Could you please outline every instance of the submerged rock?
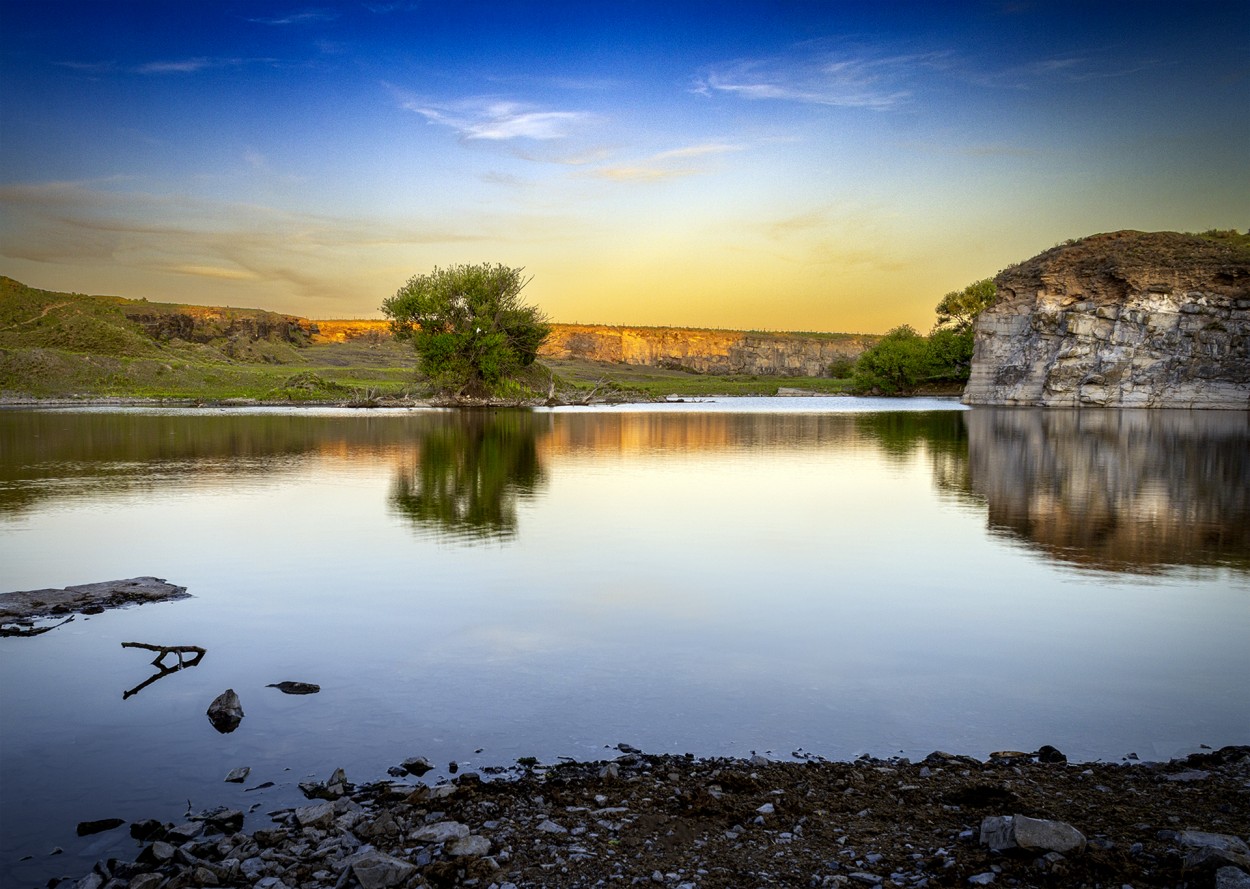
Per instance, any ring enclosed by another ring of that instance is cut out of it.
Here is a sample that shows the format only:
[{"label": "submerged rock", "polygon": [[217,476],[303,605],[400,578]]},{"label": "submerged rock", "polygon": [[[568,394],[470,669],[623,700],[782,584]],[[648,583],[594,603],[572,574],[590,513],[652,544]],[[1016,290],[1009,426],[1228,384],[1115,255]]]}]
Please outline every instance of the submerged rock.
[{"label": "submerged rock", "polygon": [[284,682],[274,683],[265,686],[271,688],[276,688],[285,694],[294,695],[306,695],[319,693],[321,689],[319,685],[315,684],[295,681],[282,681]]},{"label": "submerged rock", "polygon": [[80,837],[91,835],[114,829],[124,824],[125,820],[118,818],[109,818],[97,820],[80,822],[77,826],[77,835]]}]

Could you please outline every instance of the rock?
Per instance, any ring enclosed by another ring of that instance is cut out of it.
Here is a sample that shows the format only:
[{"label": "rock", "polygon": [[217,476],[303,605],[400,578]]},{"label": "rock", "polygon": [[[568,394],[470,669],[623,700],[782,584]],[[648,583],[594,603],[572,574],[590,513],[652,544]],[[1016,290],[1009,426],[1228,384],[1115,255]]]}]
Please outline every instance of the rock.
[{"label": "rock", "polygon": [[540,356],[560,359],[575,358],[599,362],[671,368],[678,366],[700,373],[801,376],[828,376],[830,365],[836,362],[852,362],[867,347],[876,343],[878,336],[864,335],[832,338],[795,334],[590,325],[552,324],[549,336],[539,351]]},{"label": "rock", "polygon": [[96,820],[80,822],[77,826],[77,835],[81,837],[95,834],[115,829],[125,823],[124,819],[114,818]]},{"label": "rock", "polygon": [[994,851],[1004,851],[1017,848],[1032,852],[1049,851],[1064,853],[1079,852],[1084,850],[1086,843],[1084,835],[1070,825],[1062,822],[1031,818],[1019,815],[1009,816],[988,816],[982,820],[979,842]]},{"label": "rock", "polygon": [[992,872],[984,872],[968,878],[967,883],[970,885],[991,885],[994,881],[997,875]]},{"label": "rock", "polygon": [[127,889],[156,889],[164,883],[166,878],[162,875],[156,873],[146,872],[137,874],[130,879]]},{"label": "rock", "polygon": [[757,808],[756,812],[761,815],[771,815],[775,813],[775,806],[771,803],[765,803]]},{"label": "rock", "polygon": [[285,694],[292,695],[306,695],[319,693],[321,689],[319,685],[309,683],[294,681],[285,681],[277,683],[270,684],[265,687],[276,688]]},{"label": "rock", "polygon": [[402,768],[408,773],[418,777],[422,776],[434,768],[433,764],[425,757],[417,756],[404,760],[401,764]]},{"label": "rock", "polygon": [[125,579],[72,586],[61,589],[44,589],[0,594],[0,624],[15,620],[83,612],[89,609],[95,614],[107,609],[129,605],[189,598],[185,587],[169,584],[160,578],[144,576]]},{"label": "rock", "polygon": [[158,839],[163,836],[166,828],[160,821],[152,819],[148,819],[132,823],[129,830],[130,836],[134,839],[144,842],[150,839]]},{"label": "rock", "polygon": [[484,836],[476,835],[470,835],[453,841],[447,848],[447,854],[453,857],[483,857],[490,853],[491,841]]},{"label": "rock", "polygon": [[1215,889],[1250,889],[1250,875],[1237,867],[1227,866],[1217,870],[1215,877]]},{"label": "rock", "polygon": [[1052,851],[1066,854],[1083,851],[1086,845],[1086,840],[1083,834],[1075,828],[1063,822],[1039,819],[1017,815],[1014,817],[1015,841],[1019,847],[1031,851]]},{"label": "rock", "polygon": [[546,819],[539,823],[536,829],[545,833],[561,834],[568,833],[568,829],[560,825],[549,819]]},{"label": "rock", "polygon": [[469,836],[470,831],[467,825],[452,821],[442,821],[430,824],[420,828],[413,832],[411,838],[414,842],[430,844],[446,843]]},{"label": "rock", "polygon": [[239,810],[234,810],[223,807],[216,807],[193,816],[192,821],[198,821],[204,823],[207,827],[220,832],[231,834],[241,830],[244,820],[244,813]]},{"label": "rock", "polygon": [[234,731],[239,725],[244,715],[238,695],[231,689],[227,689],[210,704],[207,713],[210,722],[219,733],[229,733]]},{"label": "rock", "polygon": [[373,850],[357,852],[350,860],[350,869],[363,889],[387,889],[401,884],[416,872],[416,867],[407,861]]},{"label": "rock", "polygon": [[250,767],[243,766],[231,770],[223,780],[227,783],[240,783],[244,782],[250,773]]},{"label": "rock", "polygon": [[294,815],[300,827],[312,827],[325,828],[329,826],[336,816],[334,802],[327,801],[313,805],[296,809]]},{"label": "rock", "polygon": [[92,872],[77,882],[75,889],[101,889],[105,883],[105,879],[99,874]]},{"label": "rock", "polygon": [[971,375],[962,397],[966,404],[1250,409],[1250,314],[1243,308],[1250,291],[1250,256],[1238,240],[1165,232],[1120,232],[1097,235],[1053,248],[996,276],[997,300],[976,319]]},{"label": "rock", "polygon": [[1036,755],[1039,762],[1046,763],[1067,763],[1068,759],[1063,753],[1056,748],[1050,745],[1044,745],[1038,749]]},{"label": "rock", "polygon": [[204,823],[199,821],[191,821],[169,828],[166,833],[166,839],[174,844],[181,844],[199,837],[204,833],[205,827]]},{"label": "rock", "polygon": [[1210,773],[1206,771],[1198,770],[1189,770],[1164,776],[1165,780],[1172,782],[1186,783],[1190,783],[1207,779]]},{"label": "rock", "polygon": [[1177,843],[1186,849],[1185,864],[1187,868],[1213,868],[1225,865],[1250,869],[1250,849],[1244,841],[1238,837],[1230,835],[1188,830],[1177,833]]}]

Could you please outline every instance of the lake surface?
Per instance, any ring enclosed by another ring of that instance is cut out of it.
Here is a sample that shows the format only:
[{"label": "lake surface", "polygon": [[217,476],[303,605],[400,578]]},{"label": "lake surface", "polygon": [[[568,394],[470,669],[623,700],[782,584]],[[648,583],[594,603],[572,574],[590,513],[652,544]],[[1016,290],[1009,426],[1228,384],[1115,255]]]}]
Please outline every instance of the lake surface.
[{"label": "lake surface", "polygon": [[[122,829],[79,840],[76,823],[101,818],[181,820],[188,806],[257,807],[249,826],[263,825],[266,811],[303,801],[295,784],[344,766],[351,780],[365,783],[412,754],[465,769],[512,764],[518,757],[598,759],[620,741],[654,752],[788,757],[800,750],[831,758],[1058,747],[1074,759],[1163,758],[1250,738],[1250,416],[1239,412],[963,409],[954,401],[785,398],[548,411],[24,410],[0,410],[0,590],[37,589],[149,574],[186,586],[194,598],[81,617],[36,638],[0,638],[0,885],[34,886],[136,848]],[[122,697],[156,671],[124,641],[206,647],[204,661]],[[216,733],[204,711],[226,687],[238,691],[246,716],[233,734]],[[288,679],[321,684],[321,693],[297,698],[265,686]],[[222,783],[236,765],[253,769],[244,785]]]}]

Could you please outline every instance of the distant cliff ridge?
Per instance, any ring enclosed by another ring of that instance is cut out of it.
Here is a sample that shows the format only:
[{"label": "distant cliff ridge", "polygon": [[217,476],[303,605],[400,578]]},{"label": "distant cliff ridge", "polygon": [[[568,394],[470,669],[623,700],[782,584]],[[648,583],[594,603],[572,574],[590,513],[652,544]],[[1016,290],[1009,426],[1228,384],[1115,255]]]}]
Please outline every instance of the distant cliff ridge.
[{"label": "distant cliff ridge", "polygon": [[[556,359],[580,359],[611,363],[683,369],[708,374],[739,374],[769,376],[830,376],[830,365],[839,360],[852,360],[880,338],[874,335],[771,333],[695,329],[553,324],[551,334],[539,353],[541,357]],[[386,321],[312,321],[313,342],[341,342],[354,339],[390,337]]]},{"label": "distant cliff ridge", "polygon": [[999,274],[997,302],[978,317],[971,375],[962,399],[969,404],[1250,409],[1250,236],[1231,233],[1196,235],[1123,231],[1093,236],[1055,248]]},{"label": "distant cliff ridge", "polygon": [[830,365],[839,360],[852,360],[880,338],[871,335],[770,333],[674,328],[630,327],[555,324],[547,341],[540,350],[540,356],[559,359],[575,358],[614,363],[673,368],[709,374],[729,374],[807,376],[830,376]]}]

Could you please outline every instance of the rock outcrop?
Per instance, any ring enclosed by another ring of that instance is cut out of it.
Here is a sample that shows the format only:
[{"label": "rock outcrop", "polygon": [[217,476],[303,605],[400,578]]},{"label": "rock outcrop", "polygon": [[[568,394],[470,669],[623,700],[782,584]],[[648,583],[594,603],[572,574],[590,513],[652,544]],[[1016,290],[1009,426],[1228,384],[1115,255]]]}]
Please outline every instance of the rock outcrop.
[{"label": "rock outcrop", "polygon": [[1250,410],[1250,236],[1232,232],[1197,235],[1124,231],[1097,235],[1054,248],[997,276],[997,301],[978,318],[971,376],[963,396],[964,403],[987,405],[1163,407]]},{"label": "rock outcrop", "polygon": [[[565,324],[555,323],[539,352],[540,357],[555,359],[578,359],[609,363],[677,369],[715,375],[736,374],[771,376],[829,376],[831,365],[840,361],[852,361],[881,338],[876,335],[733,331],[729,330]],[[382,320],[321,320],[309,322],[313,342],[384,341],[392,338],[388,322]]]},{"label": "rock outcrop", "polygon": [[830,367],[834,362],[854,360],[863,351],[877,341],[880,337],[864,335],[769,333],[717,330],[555,324],[539,355],[559,359],[575,358],[612,363],[671,368],[710,374],[784,375],[821,377],[830,375]]}]

